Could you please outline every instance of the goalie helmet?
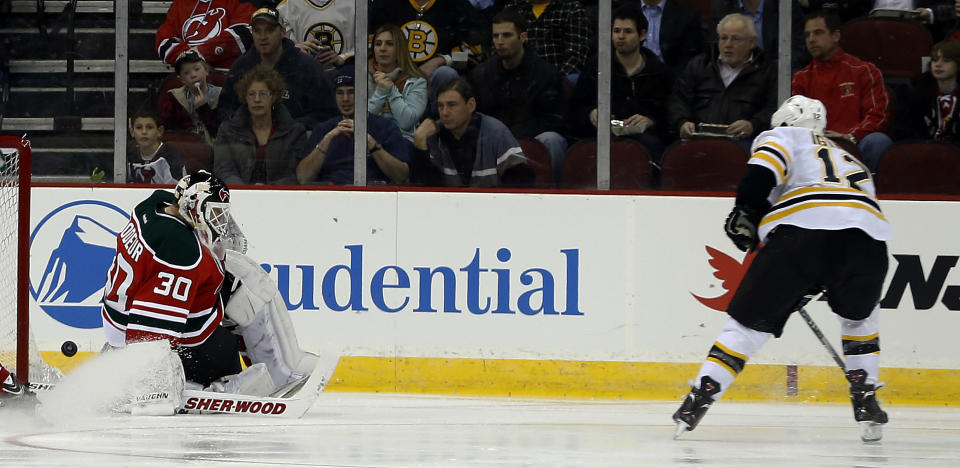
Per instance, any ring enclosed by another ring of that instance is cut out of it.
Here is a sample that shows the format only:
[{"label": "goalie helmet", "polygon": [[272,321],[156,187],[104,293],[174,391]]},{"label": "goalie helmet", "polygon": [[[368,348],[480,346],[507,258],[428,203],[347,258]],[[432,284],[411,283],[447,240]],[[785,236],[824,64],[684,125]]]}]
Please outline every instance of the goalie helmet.
[{"label": "goalie helmet", "polygon": [[226,235],[230,218],[230,191],[224,182],[207,171],[201,170],[187,175],[179,181],[175,189],[175,195],[178,202],[180,215],[194,228],[203,243],[212,248],[221,237]]},{"label": "goalie helmet", "polygon": [[825,108],[821,101],[800,95],[796,95],[787,99],[771,117],[771,127],[786,126],[791,126],[807,128],[819,135],[823,135],[827,121],[827,116]]}]

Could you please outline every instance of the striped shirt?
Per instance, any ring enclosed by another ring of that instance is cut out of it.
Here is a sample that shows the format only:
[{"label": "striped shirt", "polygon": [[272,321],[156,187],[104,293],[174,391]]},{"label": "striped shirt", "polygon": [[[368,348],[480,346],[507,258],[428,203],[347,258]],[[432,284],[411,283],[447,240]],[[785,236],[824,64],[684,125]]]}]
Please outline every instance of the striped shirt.
[{"label": "striped shirt", "polygon": [[877,240],[886,241],[892,239],[892,229],[883,214],[875,195],[875,186],[869,170],[858,160],[829,139],[801,127],[778,127],[762,133],[755,139],[749,164],[765,167],[773,173],[777,184],[768,197],[772,207],[762,220],[758,230],[761,240],[765,240],[772,229],[782,223],[810,229],[835,230],[858,228]]}]

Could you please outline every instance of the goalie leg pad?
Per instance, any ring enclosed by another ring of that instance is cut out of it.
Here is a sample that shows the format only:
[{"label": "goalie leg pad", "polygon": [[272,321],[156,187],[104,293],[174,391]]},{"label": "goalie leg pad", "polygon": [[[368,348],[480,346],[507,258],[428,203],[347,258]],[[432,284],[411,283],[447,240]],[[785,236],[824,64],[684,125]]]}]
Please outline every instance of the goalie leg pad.
[{"label": "goalie leg pad", "polygon": [[228,250],[225,265],[227,270],[239,280],[240,284],[231,296],[225,307],[225,314],[238,325],[236,332],[242,336],[247,349],[247,355],[252,362],[265,364],[276,387],[281,387],[309,375],[315,366],[317,356],[300,349],[297,337],[285,303],[274,282],[257,263],[245,255]]},{"label": "goalie leg pad", "polygon": [[268,396],[275,390],[275,386],[265,364],[261,363],[257,363],[249,367],[242,372],[231,376],[227,376],[215,382],[203,390],[212,392],[238,394],[257,396]]}]

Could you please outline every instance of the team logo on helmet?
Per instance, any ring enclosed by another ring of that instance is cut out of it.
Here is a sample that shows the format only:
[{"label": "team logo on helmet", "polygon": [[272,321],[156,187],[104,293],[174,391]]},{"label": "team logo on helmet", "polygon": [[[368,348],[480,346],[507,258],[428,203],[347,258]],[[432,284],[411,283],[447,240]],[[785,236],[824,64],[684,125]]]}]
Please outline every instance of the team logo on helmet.
[{"label": "team logo on helmet", "polygon": [[410,56],[414,62],[421,62],[431,59],[436,52],[438,44],[438,34],[435,28],[428,23],[417,20],[414,20],[403,25],[401,29],[407,37]]}]

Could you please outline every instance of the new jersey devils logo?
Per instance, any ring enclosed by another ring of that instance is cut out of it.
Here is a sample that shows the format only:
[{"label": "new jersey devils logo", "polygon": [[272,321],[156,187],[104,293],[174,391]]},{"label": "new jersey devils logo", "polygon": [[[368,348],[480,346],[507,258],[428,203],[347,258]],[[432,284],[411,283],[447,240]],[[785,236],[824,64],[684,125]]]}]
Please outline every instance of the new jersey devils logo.
[{"label": "new jersey devils logo", "polygon": [[203,43],[219,35],[222,30],[222,19],[226,16],[225,8],[214,8],[205,13],[192,16],[185,21],[182,28],[182,38],[191,46],[195,46]]},{"label": "new jersey devils logo", "polygon": [[720,287],[725,291],[722,295],[712,298],[704,298],[691,293],[699,302],[708,307],[721,312],[726,310],[729,304],[750,264],[756,256],[756,251],[747,254],[742,264],[733,258],[716,249],[706,246],[706,250],[711,257],[709,263],[714,269],[714,277],[722,281]]}]

